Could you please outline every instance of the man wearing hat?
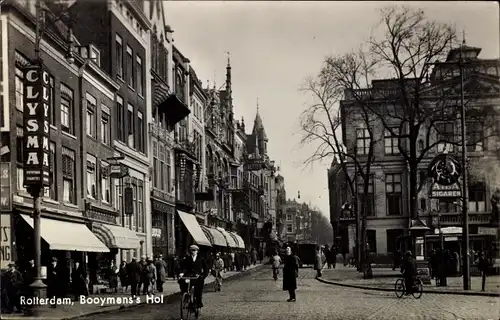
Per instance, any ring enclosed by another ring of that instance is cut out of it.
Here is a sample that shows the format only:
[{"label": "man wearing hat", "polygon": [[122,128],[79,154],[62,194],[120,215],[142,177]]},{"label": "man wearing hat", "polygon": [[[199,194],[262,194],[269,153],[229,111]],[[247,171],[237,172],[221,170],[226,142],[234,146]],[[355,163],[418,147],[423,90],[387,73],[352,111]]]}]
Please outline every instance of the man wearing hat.
[{"label": "man wearing hat", "polygon": [[406,290],[405,295],[410,295],[413,291],[413,286],[417,273],[416,263],[412,255],[412,251],[407,251],[404,258],[401,270],[403,274],[404,277]]},{"label": "man wearing hat", "polygon": [[178,282],[180,286],[182,292],[186,292],[188,287],[182,278],[184,275],[188,277],[199,277],[197,281],[194,284],[194,293],[197,301],[200,308],[203,307],[202,298],[203,288],[205,279],[208,275],[208,267],[206,262],[204,258],[198,255],[199,247],[195,245],[191,245],[189,248],[190,255],[184,258],[181,264],[181,272],[179,275],[180,278]]},{"label": "man wearing hat", "polygon": [[17,312],[22,312],[22,307],[20,301],[23,285],[23,281],[21,273],[16,269],[16,265],[13,263],[8,263],[8,269],[5,275],[6,283],[1,284],[5,286],[4,290],[5,289],[9,302],[6,309],[10,312],[12,312],[14,307],[17,309]]}]

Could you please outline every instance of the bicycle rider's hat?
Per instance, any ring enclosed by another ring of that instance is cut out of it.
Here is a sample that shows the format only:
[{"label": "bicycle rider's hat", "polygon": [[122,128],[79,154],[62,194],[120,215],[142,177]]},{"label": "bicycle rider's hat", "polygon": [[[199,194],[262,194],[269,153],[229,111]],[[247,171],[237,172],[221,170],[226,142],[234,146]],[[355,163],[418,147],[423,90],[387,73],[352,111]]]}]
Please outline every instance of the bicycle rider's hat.
[{"label": "bicycle rider's hat", "polygon": [[199,247],[196,245],[191,245],[189,248],[190,251],[194,250],[199,251]]}]

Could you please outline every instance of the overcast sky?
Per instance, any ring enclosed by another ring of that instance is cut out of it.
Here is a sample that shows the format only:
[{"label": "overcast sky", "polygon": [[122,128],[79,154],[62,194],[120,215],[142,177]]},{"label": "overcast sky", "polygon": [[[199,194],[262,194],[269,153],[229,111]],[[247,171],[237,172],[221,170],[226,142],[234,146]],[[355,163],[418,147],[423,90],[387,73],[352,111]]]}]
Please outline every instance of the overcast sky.
[{"label": "overcast sky", "polygon": [[[356,48],[371,35],[372,26],[380,20],[379,9],[392,4],[388,2],[269,2],[165,1],[166,21],[174,30],[174,44],[189,59],[198,76],[205,85],[207,80],[220,87],[224,81],[227,58],[226,51],[230,52],[232,71],[234,111],[236,120],[244,117],[248,133],[252,130],[257,98],[259,99],[260,111],[269,140],[268,148],[270,157],[278,164],[285,179],[286,191],[289,198],[296,198],[300,189],[301,200],[318,206],[325,215],[329,215],[327,180],[326,171],[330,163],[318,163],[305,169],[301,162],[315,151],[313,147],[299,148],[299,115],[306,107],[306,97],[297,91],[306,77],[316,75],[326,55],[346,53]],[[422,8],[430,18],[454,24],[459,31],[465,30],[467,45],[482,47],[481,58],[499,58],[499,9],[496,2],[408,2],[408,6]]]}]

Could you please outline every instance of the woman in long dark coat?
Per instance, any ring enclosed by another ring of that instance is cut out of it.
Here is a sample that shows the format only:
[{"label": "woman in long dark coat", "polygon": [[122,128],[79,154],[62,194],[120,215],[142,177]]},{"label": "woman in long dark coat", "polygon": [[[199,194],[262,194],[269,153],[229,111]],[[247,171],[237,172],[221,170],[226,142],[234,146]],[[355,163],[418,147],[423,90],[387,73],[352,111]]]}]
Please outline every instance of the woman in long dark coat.
[{"label": "woman in long dark coat", "polygon": [[283,277],[283,290],[288,291],[289,293],[289,297],[288,302],[295,302],[296,300],[295,290],[297,289],[297,282],[298,272],[299,266],[298,259],[291,251],[291,247],[286,247],[286,254],[284,258]]}]

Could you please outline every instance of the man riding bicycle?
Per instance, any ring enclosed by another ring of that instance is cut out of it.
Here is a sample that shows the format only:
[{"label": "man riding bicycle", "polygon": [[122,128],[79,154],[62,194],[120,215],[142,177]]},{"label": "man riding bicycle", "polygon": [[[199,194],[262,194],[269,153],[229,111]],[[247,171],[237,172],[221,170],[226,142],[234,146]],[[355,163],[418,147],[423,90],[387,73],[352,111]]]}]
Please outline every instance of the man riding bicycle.
[{"label": "man riding bicycle", "polygon": [[409,295],[413,292],[414,282],[415,281],[417,272],[416,267],[416,263],[412,256],[412,252],[411,251],[407,251],[403,260],[403,262],[401,268],[405,282],[405,288],[406,290],[405,295]]},{"label": "man riding bicycle", "polygon": [[205,279],[208,275],[208,269],[206,261],[203,257],[198,256],[199,247],[195,245],[192,245],[189,247],[190,255],[184,258],[181,262],[181,272],[179,275],[179,281],[180,289],[182,293],[187,292],[188,288],[188,284],[184,281],[183,276],[190,277],[198,277],[198,280],[192,280],[192,284],[194,287],[194,295],[199,307],[203,307],[202,298],[204,282]]}]

